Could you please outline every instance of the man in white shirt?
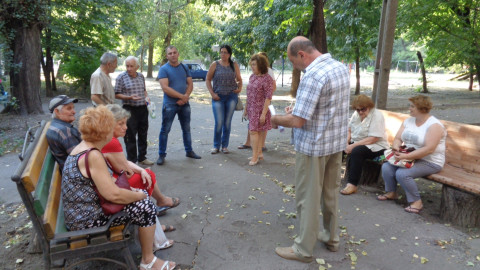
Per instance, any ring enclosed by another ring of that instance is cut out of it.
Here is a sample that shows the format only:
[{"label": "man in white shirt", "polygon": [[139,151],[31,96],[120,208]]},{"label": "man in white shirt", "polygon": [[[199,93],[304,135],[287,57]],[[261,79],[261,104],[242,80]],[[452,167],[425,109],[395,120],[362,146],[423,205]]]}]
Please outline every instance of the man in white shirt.
[{"label": "man in white shirt", "polygon": [[117,57],[114,53],[105,52],[100,59],[101,63],[100,67],[91,75],[90,85],[91,91],[91,99],[94,106],[100,105],[113,104],[115,100],[115,95],[114,91],[109,74],[114,72],[117,66]]}]

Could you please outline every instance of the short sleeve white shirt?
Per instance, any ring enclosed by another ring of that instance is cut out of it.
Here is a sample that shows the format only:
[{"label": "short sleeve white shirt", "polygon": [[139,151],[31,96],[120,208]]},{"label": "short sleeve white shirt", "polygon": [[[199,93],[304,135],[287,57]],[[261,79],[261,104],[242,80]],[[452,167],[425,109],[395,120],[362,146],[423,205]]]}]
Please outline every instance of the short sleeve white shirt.
[{"label": "short sleeve white shirt", "polygon": [[389,147],[388,143],[386,139],[385,128],[385,123],[383,115],[379,110],[372,108],[367,116],[362,121],[360,115],[355,111],[350,119],[349,126],[351,133],[351,139],[354,143],[362,140],[368,137],[375,137],[379,138],[377,142],[373,144],[366,145],[372,152],[376,152]]},{"label": "short sleeve white shirt", "polygon": [[[100,67],[91,75],[90,83],[91,95],[96,94],[100,95],[101,100],[107,104],[113,104],[115,101],[115,93],[112,84],[110,76],[103,72]],[[99,105],[93,101],[91,102],[95,105]]]}]

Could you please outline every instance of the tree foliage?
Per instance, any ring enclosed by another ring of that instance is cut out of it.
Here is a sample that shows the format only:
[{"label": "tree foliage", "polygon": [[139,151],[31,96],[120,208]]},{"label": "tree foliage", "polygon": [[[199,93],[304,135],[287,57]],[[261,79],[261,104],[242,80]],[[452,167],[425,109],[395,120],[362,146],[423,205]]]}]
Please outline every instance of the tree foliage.
[{"label": "tree foliage", "polygon": [[277,59],[282,56],[286,56],[286,48],[290,39],[299,34],[307,35],[312,17],[312,2],[308,0],[294,0],[290,1],[272,0],[262,0],[258,1],[248,0],[238,0],[232,2],[232,8],[230,9],[231,17],[228,21],[220,26],[223,31],[223,36],[220,40],[221,43],[227,43],[231,44],[235,52],[235,58],[244,65],[247,65],[251,55],[257,52],[262,51],[266,52],[270,59]]},{"label": "tree foliage", "polygon": [[[134,5],[138,5],[137,1],[129,0],[118,0],[114,1],[104,0],[91,1],[87,0],[76,0],[70,1],[54,0],[50,0],[48,23],[45,28],[51,31],[51,41],[48,43],[53,53],[59,57],[62,62],[66,64],[66,72],[69,77],[78,80],[77,83],[83,87],[81,88],[85,91],[89,81],[90,75],[96,69],[94,63],[99,67],[99,58],[105,51],[109,51],[114,49],[118,46],[120,38],[120,34],[130,29],[128,23],[123,23],[117,18],[127,17],[130,11],[130,6]],[[84,63],[84,67],[71,68],[70,67]]]},{"label": "tree foliage", "polygon": [[40,0],[26,0],[22,1],[10,0],[4,0],[0,6],[0,41],[7,44],[7,49],[5,53],[6,68],[9,69],[10,80],[12,96],[18,100],[20,106],[19,110],[21,114],[34,113],[43,113],[39,92],[40,84],[40,31],[44,20],[45,10],[45,2]]},{"label": "tree foliage", "polygon": [[326,20],[327,24],[327,39],[331,53],[337,58],[349,63],[356,62],[356,89],[355,94],[360,94],[360,61],[374,59],[373,51],[377,44],[378,38],[378,33],[382,4],[382,0],[346,0],[344,1],[328,1],[327,4]]},{"label": "tree foliage", "polygon": [[425,64],[430,66],[435,65],[446,67],[456,64],[466,65],[476,69],[477,76],[480,80],[480,50],[480,31],[478,31],[480,24],[480,0],[456,0],[442,1],[424,0],[420,1],[416,0],[406,0],[400,2],[398,25],[398,29],[406,34],[406,36],[412,40],[417,40],[425,45],[426,51]]}]

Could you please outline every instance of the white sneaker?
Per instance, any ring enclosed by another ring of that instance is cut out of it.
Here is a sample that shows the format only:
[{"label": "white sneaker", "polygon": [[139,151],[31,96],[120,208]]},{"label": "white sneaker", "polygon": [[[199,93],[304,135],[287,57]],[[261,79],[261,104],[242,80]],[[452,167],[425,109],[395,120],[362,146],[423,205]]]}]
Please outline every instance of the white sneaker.
[{"label": "white sneaker", "polygon": [[145,160],[139,162],[140,164],[145,165],[152,165],[155,163],[147,159],[143,159]]}]

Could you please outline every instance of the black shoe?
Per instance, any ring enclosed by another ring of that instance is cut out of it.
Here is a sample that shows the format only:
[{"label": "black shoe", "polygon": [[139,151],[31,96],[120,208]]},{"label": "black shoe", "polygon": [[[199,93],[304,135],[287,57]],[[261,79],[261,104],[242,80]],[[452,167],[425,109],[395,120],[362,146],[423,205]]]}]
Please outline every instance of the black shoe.
[{"label": "black shoe", "polygon": [[186,157],[197,159],[201,159],[201,157],[197,155],[194,151],[190,151],[192,152],[188,152],[186,155]]},{"label": "black shoe", "polygon": [[161,156],[157,159],[156,164],[159,165],[163,165],[165,160],[165,157]]}]

